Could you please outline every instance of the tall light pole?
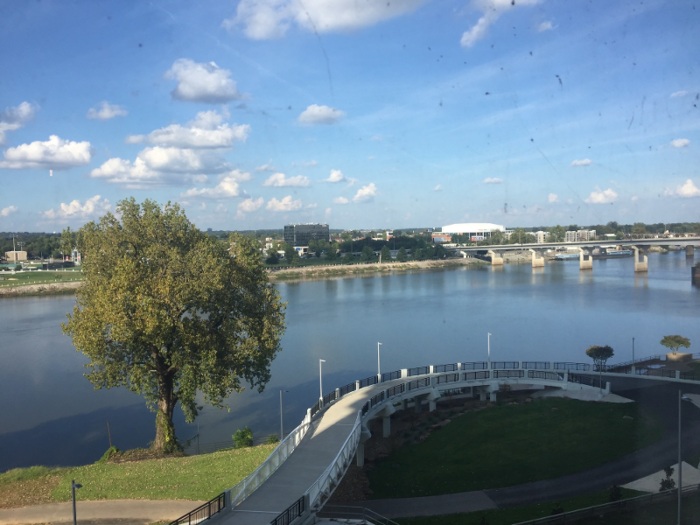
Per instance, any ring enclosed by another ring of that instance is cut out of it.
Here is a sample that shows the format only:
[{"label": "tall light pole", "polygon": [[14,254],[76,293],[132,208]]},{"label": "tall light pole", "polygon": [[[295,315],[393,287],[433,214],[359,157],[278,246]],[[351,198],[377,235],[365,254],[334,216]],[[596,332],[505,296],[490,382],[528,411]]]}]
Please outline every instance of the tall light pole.
[{"label": "tall light pole", "polygon": [[378,367],[378,376],[382,375],[381,374],[380,363],[380,346],[383,344],[379,342],[377,344],[377,349]]},{"label": "tall light pole", "polygon": [[324,399],[323,398],[322,379],[322,363],[326,362],[325,360],[321,359],[319,359],[319,378],[320,396],[320,400]]},{"label": "tall light pole", "polygon": [[288,391],[286,390],[280,390],[280,442],[284,439],[283,422],[283,392],[288,393]]},{"label": "tall light pole", "polygon": [[487,351],[488,353],[488,367],[489,371],[491,369],[490,354],[490,336],[493,334],[488,333]]},{"label": "tall light pole", "polygon": [[633,336],[632,341],[632,364],[634,367],[635,361],[635,339]]},{"label": "tall light pole", "polygon": [[693,401],[684,395],[683,397],[680,389],[678,392],[678,495],[677,514],[678,512],[677,521],[678,525],[681,525],[681,505],[682,483],[682,472],[681,439],[681,429],[682,413],[681,411],[682,401]]},{"label": "tall light pole", "polygon": [[76,484],[74,480],[72,480],[71,489],[72,487],[72,493],[73,515],[73,521],[74,525],[77,525],[76,504],[76,495],[75,493],[76,489],[82,488],[82,485],[77,483]]}]

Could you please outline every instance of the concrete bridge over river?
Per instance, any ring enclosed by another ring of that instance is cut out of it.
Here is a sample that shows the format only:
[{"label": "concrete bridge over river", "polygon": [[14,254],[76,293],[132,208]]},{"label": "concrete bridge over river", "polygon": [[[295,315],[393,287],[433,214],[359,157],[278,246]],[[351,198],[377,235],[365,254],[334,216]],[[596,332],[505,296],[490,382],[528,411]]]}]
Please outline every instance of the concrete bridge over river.
[{"label": "concrete bridge over river", "polygon": [[391,433],[391,416],[397,409],[435,410],[437,399],[446,394],[456,394],[494,401],[501,387],[539,388],[552,387],[570,391],[586,391],[589,396],[601,398],[610,393],[610,383],[606,381],[604,389],[599,388],[598,372],[606,374],[606,380],[616,377],[643,382],[650,380],[700,386],[700,377],[692,373],[648,367],[644,361],[607,366],[599,371],[587,363],[528,361],[492,362],[455,363],[417,367],[389,372],[355,381],[329,392],[308,410],[303,420],[278,446],[258,469],[235,486],[170,525],[192,525],[205,520],[229,525],[282,525],[315,523],[315,516],[335,490],[353,459],[361,466],[364,461],[364,443],[371,437],[367,424],[373,418],[382,418],[382,432],[385,437]]},{"label": "concrete bridge over river", "polygon": [[700,237],[678,237],[676,238],[640,239],[604,241],[600,240],[562,243],[562,242],[551,243],[519,244],[484,246],[467,246],[451,244],[442,245],[445,250],[465,257],[482,255],[490,257],[492,265],[496,266],[503,265],[503,255],[510,251],[518,251],[529,250],[532,255],[532,267],[545,267],[544,253],[546,250],[564,247],[579,251],[579,262],[581,270],[593,270],[593,258],[590,253],[597,248],[609,250],[619,246],[631,248],[634,252],[634,272],[648,272],[648,257],[642,253],[644,249],[653,246],[673,246],[685,249],[686,256],[693,257],[696,246],[700,246]]}]

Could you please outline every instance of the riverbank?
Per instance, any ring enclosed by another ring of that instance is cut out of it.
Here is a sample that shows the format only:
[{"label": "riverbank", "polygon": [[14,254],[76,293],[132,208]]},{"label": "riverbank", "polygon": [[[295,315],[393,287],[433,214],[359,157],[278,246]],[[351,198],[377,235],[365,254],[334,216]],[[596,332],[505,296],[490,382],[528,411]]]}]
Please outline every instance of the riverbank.
[{"label": "riverbank", "polygon": [[13,287],[0,287],[0,297],[12,297],[32,295],[49,295],[71,293],[81,285],[81,281],[74,281],[70,282],[61,282],[11,286]]}]

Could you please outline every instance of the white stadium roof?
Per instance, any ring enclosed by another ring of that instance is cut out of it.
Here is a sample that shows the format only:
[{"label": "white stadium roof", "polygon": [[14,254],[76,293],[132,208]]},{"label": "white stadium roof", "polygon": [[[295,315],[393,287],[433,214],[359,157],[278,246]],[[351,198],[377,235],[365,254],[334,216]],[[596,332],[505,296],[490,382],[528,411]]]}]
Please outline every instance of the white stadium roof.
[{"label": "white stadium roof", "polygon": [[442,232],[447,233],[460,234],[473,233],[490,232],[494,230],[505,231],[505,226],[489,223],[458,223],[445,226],[442,227]]}]

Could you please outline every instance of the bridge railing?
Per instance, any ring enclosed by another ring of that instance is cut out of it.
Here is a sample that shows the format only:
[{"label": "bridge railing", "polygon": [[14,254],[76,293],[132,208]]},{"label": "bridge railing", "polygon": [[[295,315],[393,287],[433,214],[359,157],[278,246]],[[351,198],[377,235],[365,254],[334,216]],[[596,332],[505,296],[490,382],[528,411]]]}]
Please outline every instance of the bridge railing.
[{"label": "bridge railing", "polygon": [[483,370],[488,369],[488,363],[486,362],[463,362],[461,368],[463,370]]},{"label": "bridge railing", "polygon": [[504,369],[520,369],[520,363],[516,361],[495,361],[491,363],[491,370]]},{"label": "bridge railing", "polygon": [[422,366],[418,367],[415,367],[407,369],[407,376],[410,377],[418,375],[424,375],[430,373],[430,367],[428,366]]},{"label": "bridge railing", "polygon": [[217,513],[223,510],[226,505],[225,493],[221,493],[214,498],[181,517],[169,523],[169,525],[195,525],[210,518]]},{"label": "bridge railing", "polygon": [[382,374],[382,382],[389,381],[402,378],[401,377],[401,370],[397,370],[399,371],[387,372]]},{"label": "bridge railing", "polygon": [[585,363],[558,362],[554,362],[554,370],[563,370],[586,371],[590,371],[592,367],[591,364]]},{"label": "bridge railing", "polygon": [[452,363],[454,364],[449,364],[439,365],[433,366],[433,373],[439,373],[450,372],[458,370],[459,367],[457,363]]}]

